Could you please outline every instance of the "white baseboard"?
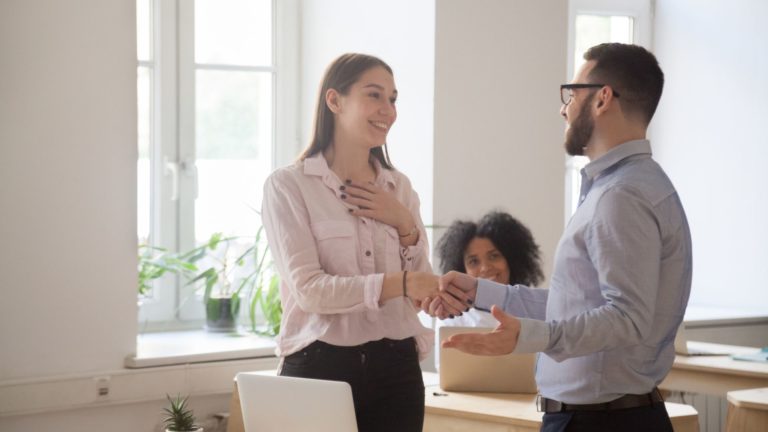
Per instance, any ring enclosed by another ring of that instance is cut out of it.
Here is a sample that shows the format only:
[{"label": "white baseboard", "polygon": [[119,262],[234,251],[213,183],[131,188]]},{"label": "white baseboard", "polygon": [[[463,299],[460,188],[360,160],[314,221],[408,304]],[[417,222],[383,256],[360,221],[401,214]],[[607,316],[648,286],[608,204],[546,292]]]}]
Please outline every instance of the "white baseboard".
[{"label": "white baseboard", "polygon": [[166,394],[198,395],[221,394],[232,392],[233,380],[237,372],[273,369],[277,368],[278,360],[275,356],[243,360],[212,362],[139,369],[124,369],[107,372],[6,381],[0,383],[0,418],[10,416],[42,413],[46,412],[134,403],[164,399]]}]

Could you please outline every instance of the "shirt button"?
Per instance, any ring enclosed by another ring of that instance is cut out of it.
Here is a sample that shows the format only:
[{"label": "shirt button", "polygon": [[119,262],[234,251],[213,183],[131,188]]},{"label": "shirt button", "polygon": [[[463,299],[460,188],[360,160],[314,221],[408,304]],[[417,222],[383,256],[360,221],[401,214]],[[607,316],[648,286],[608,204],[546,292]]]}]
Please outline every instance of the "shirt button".
[{"label": "shirt button", "polygon": [[366,256],[370,257],[371,255],[371,251],[369,250],[368,249],[365,253]]}]

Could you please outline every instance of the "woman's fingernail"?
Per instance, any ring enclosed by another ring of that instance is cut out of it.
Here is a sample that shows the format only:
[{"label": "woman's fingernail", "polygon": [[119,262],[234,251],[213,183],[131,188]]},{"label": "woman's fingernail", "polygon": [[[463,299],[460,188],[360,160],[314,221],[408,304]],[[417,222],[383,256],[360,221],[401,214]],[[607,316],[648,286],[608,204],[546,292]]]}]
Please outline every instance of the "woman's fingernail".
[{"label": "woman's fingernail", "polygon": [[452,319],[456,317],[452,314],[450,314],[449,317],[450,318]]},{"label": "woman's fingernail", "polygon": [[349,208],[348,211],[350,213],[354,212],[353,211],[353,209]]},{"label": "woman's fingernail", "polygon": [[338,188],[342,191],[343,191],[347,188],[343,185],[342,185]]},{"label": "woman's fingernail", "polygon": [[341,197],[341,199],[345,199],[348,197],[344,194],[342,194]]},{"label": "woman's fingernail", "polygon": [[468,306],[465,310],[465,312],[469,312],[470,308]]},{"label": "woman's fingernail", "polygon": [[347,185],[351,185],[352,181],[350,179],[346,179],[348,180],[345,180],[345,182]]},{"label": "woman's fingernail", "polygon": [[474,304],[473,303],[473,300],[471,299],[467,299],[467,303],[470,305]]}]

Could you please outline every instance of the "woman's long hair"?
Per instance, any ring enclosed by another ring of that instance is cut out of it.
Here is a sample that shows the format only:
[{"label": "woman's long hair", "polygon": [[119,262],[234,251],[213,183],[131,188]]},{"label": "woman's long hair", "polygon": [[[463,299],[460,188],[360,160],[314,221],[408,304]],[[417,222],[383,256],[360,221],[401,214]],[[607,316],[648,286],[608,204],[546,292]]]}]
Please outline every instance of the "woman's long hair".
[{"label": "woman's long hair", "polygon": [[[329,89],[335,89],[339,94],[346,95],[353,84],[359,80],[360,76],[370,69],[376,67],[382,67],[393,75],[391,67],[382,60],[373,56],[356,53],[349,53],[340,56],[330,64],[324,75],[319,93],[314,121],[314,133],[310,144],[300,155],[299,160],[303,160],[324,151],[332,143],[334,135],[334,114],[326,104],[325,95]],[[370,150],[370,156],[380,162],[381,166],[387,169],[393,169],[388,153],[386,143]]]}]

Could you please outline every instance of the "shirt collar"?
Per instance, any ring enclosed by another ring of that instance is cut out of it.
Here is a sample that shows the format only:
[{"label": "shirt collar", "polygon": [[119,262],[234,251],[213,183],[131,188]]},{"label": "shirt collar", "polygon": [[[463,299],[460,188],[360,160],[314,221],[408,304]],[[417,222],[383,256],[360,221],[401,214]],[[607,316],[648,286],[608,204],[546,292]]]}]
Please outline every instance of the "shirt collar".
[{"label": "shirt collar", "polygon": [[634,140],[623,143],[615,147],[597,159],[587,164],[583,169],[584,174],[588,179],[593,179],[603,172],[619,163],[625,159],[635,155],[646,155],[650,156],[652,154],[649,140],[644,139]]},{"label": "shirt collar", "polygon": [[[334,179],[340,183],[342,181],[330,169],[326,160],[322,152],[318,153],[304,160],[304,174],[307,175],[322,177],[327,184]],[[383,168],[378,160],[374,158],[373,160],[377,172],[376,181],[377,185],[388,185],[390,189],[395,189],[395,180],[392,171]]]}]

